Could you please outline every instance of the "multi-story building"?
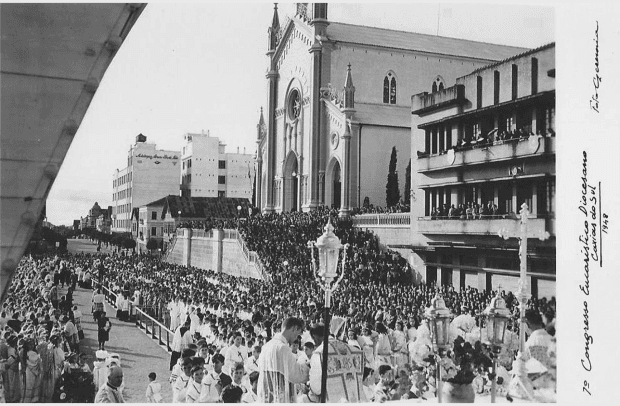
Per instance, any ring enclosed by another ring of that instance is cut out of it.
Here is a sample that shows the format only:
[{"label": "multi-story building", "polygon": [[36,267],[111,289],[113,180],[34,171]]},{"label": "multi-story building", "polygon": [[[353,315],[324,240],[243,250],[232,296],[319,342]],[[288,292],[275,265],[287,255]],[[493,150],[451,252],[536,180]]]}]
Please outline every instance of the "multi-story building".
[{"label": "multi-story building", "polygon": [[251,210],[250,200],[246,198],[196,197],[179,196],[178,194],[167,196],[134,209],[133,218],[136,232],[135,234],[139,250],[145,251],[148,240],[153,239],[165,245],[170,241],[179,223],[184,222],[201,221],[207,219],[215,219],[220,220],[247,217]]},{"label": "multi-story building", "polygon": [[227,153],[225,144],[216,137],[212,137],[207,133],[195,134],[189,133],[184,135],[185,144],[182,149],[181,162],[181,195],[189,197],[209,197],[252,198],[254,163],[254,156],[250,154],[240,153],[237,147],[237,153]]},{"label": "multi-story building", "polygon": [[139,251],[147,251],[146,246],[149,239],[153,239],[159,242],[162,241],[164,232],[164,221],[162,217],[162,213],[167,197],[163,197],[155,201],[148,203],[137,208],[138,212],[137,223],[137,242]]},{"label": "multi-story building", "polygon": [[[524,202],[529,206],[528,231],[527,272],[532,294],[539,297],[555,295],[556,260],[555,255],[555,148],[555,44],[551,43],[476,70],[455,80],[456,85],[429,93],[415,94],[412,99],[412,205],[411,216],[414,266],[426,282],[453,285],[457,290],[469,286],[485,289],[495,289],[500,285],[503,290],[515,292],[518,285],[519,269],[518,238],[502,239],[497,234],[516,237],[519,230],[517,217]],[[552,236],[543,241],[533,237],[542,236],[546,231]]]},{"label": "multi-story building", "polygon": [[179,193],[180,151],[157,150],[156,144],[146,142],[147,136],[140,134],[136,138],[135,144],[130,147],[127,157],[127,167],[116,171],[113,176],[112,215],[112,232],[131,232],[132,209],[150,202],[167,195]]},{"label": "multi-story building", "polygon": [[257,164],[257,206],[266,212],[300,210],[307,211],[322,205],[340,208],[340,216],[348,216],[350,208],[359,207],[367,196],[374,206],[384,206],[386,201],[385,185],[392,149],[396,146],[400,188],[404,189],[405,173],[411,154],[411,95],[422,91],[452,86],[457,78],[479,68],[524,51],[522,48],[328,21],[328,3],[297,3],[296,14],[281,26],[276,8],[268,34],[268,94],[264,120],[259,124]]},{"label": "multi-story building", "polygon": [[108,209],[102,209],[100,215],[96,219],[96,229],[101,232],[109,234],[111,231],[111,227],[112,219],[111,221],[112,211],[112,206],[108,206]]}]

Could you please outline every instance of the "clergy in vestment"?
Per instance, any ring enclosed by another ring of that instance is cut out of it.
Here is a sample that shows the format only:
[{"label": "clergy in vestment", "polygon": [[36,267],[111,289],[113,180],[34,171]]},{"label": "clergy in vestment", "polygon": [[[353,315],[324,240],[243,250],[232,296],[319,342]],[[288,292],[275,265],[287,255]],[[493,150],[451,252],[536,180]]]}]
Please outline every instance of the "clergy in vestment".
[{"label": "clergy in vestment", "polygon": [[262,403],[296,403],[295,383],[307,383],[310,371],[307,365],[298,363],[289,346],[303,333],[303,320],[292,317],[283,321],[280,333],[275,334],[273,338],[265,344],[258,359],[259,374],[258,383],[258,401]]},{"label": "clergy in vestment", "polygon": [[110,370],[107,383],[100,388],[96,395],[94,403],[125,403],[122,395],[118,388],[121,384],[123,380],[123,373],[121,368],[117,366],[113,366]]}]

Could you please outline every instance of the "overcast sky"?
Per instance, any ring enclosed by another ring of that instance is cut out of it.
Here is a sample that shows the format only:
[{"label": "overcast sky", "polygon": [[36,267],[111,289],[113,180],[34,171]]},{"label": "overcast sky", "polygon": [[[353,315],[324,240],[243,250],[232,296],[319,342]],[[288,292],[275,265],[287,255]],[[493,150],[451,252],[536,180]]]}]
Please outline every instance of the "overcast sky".
[{"label": "overcast sky", "polygon": [[[161,149],[181,150],[183,133],[208,130],[227,144],[227,151],[235,152],[237,147],[250,153],[255,151],[256,126],[261,106],[266,104],[266,58],[267,30],[273,15],[273,3],[230,4],[206,3],[176,4],[150,3],[139,18],[108,69],[74,139],[47,200],[48,222],[68,225],[86,214],[95,201],[104,208],[112,204],[112,178],[114,171],[126,165],[127,150],[140,132]],[[555,40],[555,14],[553,8],[536,6],[479,4],[423,4],[329,3],[328,18],[334,21],[532,48]],[[279,4],[280,23],[294,13],[294,3]]]}]

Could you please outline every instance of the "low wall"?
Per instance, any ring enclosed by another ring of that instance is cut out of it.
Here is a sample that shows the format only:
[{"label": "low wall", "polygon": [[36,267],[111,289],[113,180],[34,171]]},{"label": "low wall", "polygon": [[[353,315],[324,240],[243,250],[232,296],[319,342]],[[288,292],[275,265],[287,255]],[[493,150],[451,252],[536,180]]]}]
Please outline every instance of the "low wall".
[{"label": "low wall", "polygon": [[237,237],[236,230],[211,230],[207,232],[202,230],[180,229],[177,232],[176,242],[166,261],[170,263],[188,266],[192,266],[202,269],[210,269],[218,272],[222,272],[237,276],[262,279],[262,276],[255,263],[247,259]]}]

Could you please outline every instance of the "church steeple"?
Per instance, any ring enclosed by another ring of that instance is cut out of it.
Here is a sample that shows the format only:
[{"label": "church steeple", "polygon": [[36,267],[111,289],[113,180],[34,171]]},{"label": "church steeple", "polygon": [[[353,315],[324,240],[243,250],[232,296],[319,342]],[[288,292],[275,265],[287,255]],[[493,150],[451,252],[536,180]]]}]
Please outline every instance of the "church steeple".
[{"label": "church steeple", "polygon": [[275,51],[279,40],[280,25],[279,20],[277,8],[277,3],[274,3],[274,13],[271,26],[268,30],[268,51]]},{"label": "church steeple", "polygon": [[280,27],[279,19],[278,14],[277,3],[274,3],[274,14],[273,16],[271,28],[275,30],[279,31]]},{"label": "church steeple", "polygon": [[355,88],[353,85],[351,70],[351,65],[349,62],[347,70],[347,73],[344,86],[344,109],[354,109],[354,100]]},{"label": "church steeple", "polygon": [[263,111],[263,107],[261,105],[260,111],[260,115],[259,122],[257,125],[257,140],[261,140],[266,133],[266,127],[264,119]]}]

